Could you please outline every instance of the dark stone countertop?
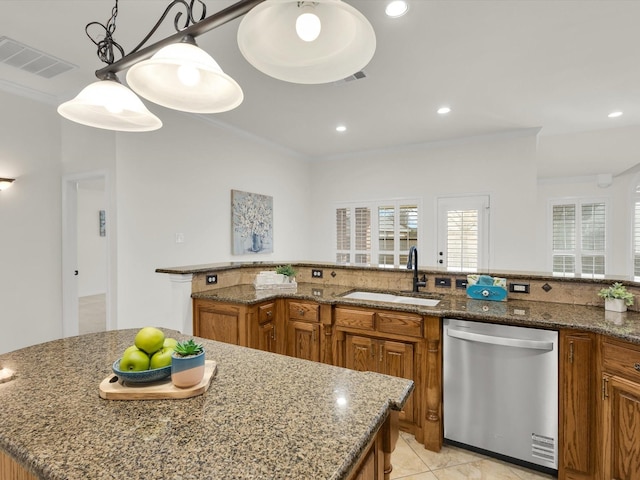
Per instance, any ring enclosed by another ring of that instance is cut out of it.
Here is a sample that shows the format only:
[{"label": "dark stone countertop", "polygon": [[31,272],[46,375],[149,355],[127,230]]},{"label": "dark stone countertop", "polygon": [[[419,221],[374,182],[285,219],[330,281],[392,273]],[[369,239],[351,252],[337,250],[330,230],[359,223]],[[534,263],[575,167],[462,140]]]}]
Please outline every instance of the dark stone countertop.
[{"label": "dark stone countertop", "polygon": [[[136,329],[91,334],[48,342],[0,355],[0,365],[15,370],[15,379],[0,385],[0,448],[40,478],[73,480],[154,479],[178,480],[199,479],[342,479],[348,476],[366,445],[387,417],[389,409],[400,409],[413,389],[412,381],[378,374],[355,371],[202,339],[208,359],[217,361],[218,371],[209,390],[203,395],[188,399],[123,401],[105,400],[99,397],[99,383],[111,373],[111,365],[133,341]],[[173,331],[164,332],[178,340],[190,338]]]},{"label": "dark stone countertop", "polygon": [[474,300],[461,295],[448,295],[442,296],[427,294],[417,296],[441,299],[440,303],[435,307],[431,307],[348,299],[341,296],[355,290],[353,287],[329,286],[306,283],[298,283],[296,289],[266,290],[256,290],[253,285],[241,285],[196,293],[191,297],[250,305],[277,298],[293,298],[335,305],[385,309],[436,316],[444,318],[457,318],[551,329],[572,329],[589,331],[604,334],[633,343],[640,344],[640,313],[631,311],[623,313],[609,312],[600,307],[557,303],[516,300],[501,302]]}]

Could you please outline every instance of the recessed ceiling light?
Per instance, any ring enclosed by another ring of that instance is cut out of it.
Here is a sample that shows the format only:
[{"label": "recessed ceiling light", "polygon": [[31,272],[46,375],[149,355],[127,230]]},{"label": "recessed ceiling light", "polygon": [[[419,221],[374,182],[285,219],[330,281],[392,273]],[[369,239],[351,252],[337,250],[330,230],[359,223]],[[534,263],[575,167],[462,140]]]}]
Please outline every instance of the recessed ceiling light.
[{"label": "recessed ceiling light", "polygon": [[409,6],[407,2],[403,0],[394,0],[387,4],[385,12],[389,17],[393,18],[397,18],[405,14],[408,10]]},{"label": "recessed ceiling light", "polygon": [[347,130],[346,126],[342,125],[338,125],[336,128],[336,131],[341,133],[346,131]]},{"label": "recessed ceiling light", "polygon": [[445,106],[440,108],[437,111],[437,113],[443,115],[448,113],[452,110],[450,109],[452,108],[448,107]]},{"label": "recessed ceiling light", "polygon": [[623,112],[621,111],[615,111],[608,114],[609,119],[610,118],[614,118],[619,117],[623,115]]}]

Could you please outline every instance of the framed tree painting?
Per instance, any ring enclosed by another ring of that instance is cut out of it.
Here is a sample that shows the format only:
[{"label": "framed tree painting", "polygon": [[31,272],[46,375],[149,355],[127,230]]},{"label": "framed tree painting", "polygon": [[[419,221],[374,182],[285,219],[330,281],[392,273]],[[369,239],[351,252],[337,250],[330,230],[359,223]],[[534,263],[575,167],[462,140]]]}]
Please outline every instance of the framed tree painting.
[{"label": "framed tree painting", "polygon": [[237,255],[255,253],[273,253],[273,197],[244,191],[231,190],[232,216],[232,254]]}]

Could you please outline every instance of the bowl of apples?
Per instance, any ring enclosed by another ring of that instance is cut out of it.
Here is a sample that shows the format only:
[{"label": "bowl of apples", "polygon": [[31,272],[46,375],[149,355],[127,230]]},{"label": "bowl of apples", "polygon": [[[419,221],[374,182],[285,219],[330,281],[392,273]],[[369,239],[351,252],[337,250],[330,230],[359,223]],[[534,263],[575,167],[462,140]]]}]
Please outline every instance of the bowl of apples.
[{"label": "bowl of apples", "polygon": [[122,357],[115,361],[112,366],[113,373],[124,382],[133,383],[146,383],[159,381],[169,377],[171,373],[171,359],[174,347],[178,342],[174,339],[165,337],[164,333],[159,329],[154,327],[144,327],[136,334],[134,343],[124,351]]}]

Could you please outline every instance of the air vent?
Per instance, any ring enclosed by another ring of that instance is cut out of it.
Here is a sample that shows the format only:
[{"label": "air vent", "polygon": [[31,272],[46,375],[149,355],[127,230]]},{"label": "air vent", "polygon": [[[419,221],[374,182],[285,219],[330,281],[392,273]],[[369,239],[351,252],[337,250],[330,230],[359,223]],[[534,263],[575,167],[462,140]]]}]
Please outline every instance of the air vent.
[{"label": "air vent", "polygon": [[4,36],[0,37],[0,62],[17,68],[30,73],[49,79],[68,71],[77,68],[77,66],[59,59]]}]

